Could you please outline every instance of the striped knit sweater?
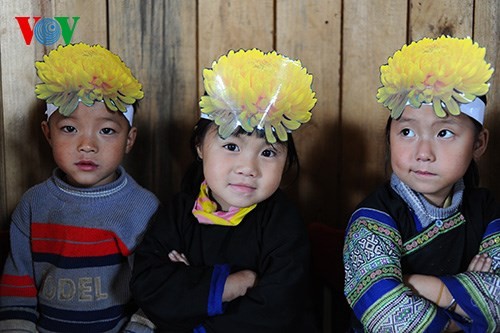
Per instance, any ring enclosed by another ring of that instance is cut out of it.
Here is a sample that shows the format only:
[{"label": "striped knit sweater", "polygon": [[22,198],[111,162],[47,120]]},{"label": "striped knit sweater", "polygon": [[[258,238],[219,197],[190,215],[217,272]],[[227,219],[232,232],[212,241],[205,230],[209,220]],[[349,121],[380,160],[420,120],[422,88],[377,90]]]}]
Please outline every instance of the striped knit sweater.
[{"label": "striped knit sweater", "polygon": [[131,273],[130,256],[143,234],[150,219],[158,207],[158,200],[153,194],[141,187],[120,166],[120,176],[114,182],[94,188],[75,188],[62,181],[59,170],[55,170],[52,177],[27,191],[14,211],[10,230],[11,250],[6,262],[0,282],[0,332],[15,330],[19,332],[123,332],[152,332],[141,320],[129,320],[136,309],[132,304],[128,285]]}]

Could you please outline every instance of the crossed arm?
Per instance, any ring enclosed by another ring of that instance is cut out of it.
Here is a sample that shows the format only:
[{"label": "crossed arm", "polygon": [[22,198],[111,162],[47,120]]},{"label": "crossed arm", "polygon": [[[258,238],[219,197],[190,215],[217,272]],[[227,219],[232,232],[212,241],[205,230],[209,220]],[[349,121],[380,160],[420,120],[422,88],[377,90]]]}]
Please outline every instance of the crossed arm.
[{"label": "crossed arm", "polygon": [[[405,275],[403,278],[403,282],[417,295],[423,297],[439,306],[439,307],[451,310],[463,317],[467,317],[467,315],[463,309],[456,303],[452,295],[448,289],[440,279],[434,276],[415,274],[410,275]],[[487,256],[489,255],[485,254],[479,254],[474,257],[468,267],[467,271],[474,272],[490,272],[492,263],[492,259]],[[460,327],[452,320],[447,328],[447,332],[453,332],[460,331]]]},{"label": "crossed arm", "polygon": [[[228,276],[224,286],[224,289],[222,297],[222,302],[229,302],[237,298],[245,295],[247,291],[255,285],[257,279],[257,275],[254,271],[248,270],[242,270],[231,274]],[[182,253],[172,250],[168,255],[169,259],[173,262],[183,263],[187,266],[190,265],[188,260],[186,256]]]}]

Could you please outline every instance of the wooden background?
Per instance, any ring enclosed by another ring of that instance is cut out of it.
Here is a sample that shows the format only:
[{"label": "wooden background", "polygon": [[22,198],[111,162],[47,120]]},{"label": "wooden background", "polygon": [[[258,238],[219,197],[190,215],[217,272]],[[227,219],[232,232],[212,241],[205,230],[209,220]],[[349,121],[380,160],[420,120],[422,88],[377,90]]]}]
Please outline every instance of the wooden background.
[{"label": "wooden background", "polygon": [[[34,39],[30,45],[26,45],[15,16],[76,16],[80,17],[71,42],[99,43],[108,47],[123,59],[144,86],[145,98],[140,102],[136,122],[139,132],[138,141],[125,163],[128,170],[140,183],[165,201],[179,188],[179,181],[191,158],[188,142],[191,130],[199,116],[197,105],[202,92],[201,70],[230,49],[258,47],[264,51],[276,50],[292,58],[299,58],[314,77],[313,86],[318,98],[312,120],[295,134],[302,165],[300,180],[286,189],[300,207],[308,222],[316,221],[343,228],[355,204],[386,178],[385,164],[384,128],[389,112],[376,103],[375,95],[379,84],[379,68],[393,52],[409,41],[444,34],[461,37],[470,36],[487,49],[487,60],[496,68],[500,68],[498,54],[500,1],[495,0],[126,0],[0,0],[0,228],[5,242],[11,214],[21,195],[30,187],[48,177],[54,166],[49,148],[40,130],[44,107],[34,96],[34,86],[38,81],[33,63],[64,40],[62,36],[57,44],[45,46]],[[497,171],[500,166],[500,121],[499,70],[493,76],[485,125],[492,131],[489,149],[481,164],[483,185],[492,188],[500,198],[500,179]]]}]

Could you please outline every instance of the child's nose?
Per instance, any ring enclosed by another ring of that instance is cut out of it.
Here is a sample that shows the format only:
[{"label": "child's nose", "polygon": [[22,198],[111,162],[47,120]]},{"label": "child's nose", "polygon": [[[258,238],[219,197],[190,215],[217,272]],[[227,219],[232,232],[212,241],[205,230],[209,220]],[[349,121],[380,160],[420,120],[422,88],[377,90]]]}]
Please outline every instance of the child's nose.
[{"label": "child's nose", "polygon": [[237,163],[236,172],[239,174],[250,177],[254,177],[258,175],[258,171],[256,158],[253,156],[241,156],[241,157],[238,164]]},{"label": "child's nose", "polygon": [[97,152],[97,146],[93,137],[89,135],[84,135],[81,140],[79,144],[78,149],[81,152],[87,152],[85,153],[92,152]]},{"label": "child's nose", "polygon": [[423,139],[418,142],[416,155],[416,159],[419,161],[433,161],[435,160],[435,156],[433,150],[432,144],[429,140],[425,139]]}]

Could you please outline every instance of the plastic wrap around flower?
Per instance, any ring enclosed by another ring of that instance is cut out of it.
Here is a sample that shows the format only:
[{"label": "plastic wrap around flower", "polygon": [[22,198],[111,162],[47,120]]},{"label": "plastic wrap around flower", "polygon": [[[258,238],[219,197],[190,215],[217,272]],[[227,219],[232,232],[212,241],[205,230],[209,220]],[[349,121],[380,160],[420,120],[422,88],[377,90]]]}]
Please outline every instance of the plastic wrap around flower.
[{"label": "plastic wrap around flower", "polygon": [[446,116],[446,111],[453,115],[460,114],[460,103],[470,103],[478,96],[485,95],[489,88],[488,81],[494,71],[484,58],[486,49],[480,47],[469,38],[457,38],[446,36],[442,36],[435,39],[425,38],[404,46],[399,50],[388,60],[388,64],[380,67],[382,87],[378,89],[377,100],[391,110],[391,116],[396,119],[400,117],[406,105],[410,105],[415,108],[419,108],[422,103],[432,103],[436,115],[440,117]]},{"label": "plastic wrap around flower", "polygon": [[239,126],[249,133],[257,129],[265,131],[266,140],[270,143],[275,143],[277,139],[281,141],[287,141],[289,132],[298,128],[304,123],[308,122],[311,117],[311,110],[316,102],[315,94],[311,89],[312,77],[298,60],[292,60],[275,52],[265,53],[257,49],[248,50],[230,51],[212,64],[212,68],[203,70],[204,85],[207,95],[201,98],[200,105],[202,116],[212,120],[219,126],[218,133],[223,138],[228,138]]},{"label": "plastic wrap around flower", "polygon": [[75,110],[80,101],[88,106],[93,105],[94,101],[103,101],[110,110],[126,112],[126,105],[132,105],[138,99],[143,98],[142,85],[135,79],[130,70],[119,57],[100,45],[91,46],[83,43],[60,46],[43,57],[43,61],[34,63],[38,74],[43,83],[37,84],[35,90],[37,97],[57,106],[61,114],[68,116]]}]

